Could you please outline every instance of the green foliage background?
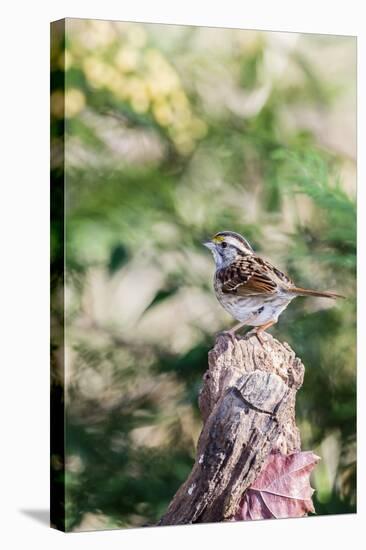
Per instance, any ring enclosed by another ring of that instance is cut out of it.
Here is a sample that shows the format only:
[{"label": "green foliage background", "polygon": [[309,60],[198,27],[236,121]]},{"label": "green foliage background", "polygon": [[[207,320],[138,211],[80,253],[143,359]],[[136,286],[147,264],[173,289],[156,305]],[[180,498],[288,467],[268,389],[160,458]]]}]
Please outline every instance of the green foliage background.
[{"label": "green foliage background", "polygon": [[[317,514],[345,513],[355,511],[356,452],[355,282],[356,234],[355,165],[355,38],[79,20],[67,20],[65,49],[61,40],[52,53],[53,180],[62,178],[61,134],[65,128],[66,291],[65,298],[67,450],[66,501],[67,530],[77,530],[148,525],[155,523],[192,467],[201,421],[196,402],[215,333],[233,323],[215,300],[211,286],[214,262],[200,242],[218,230],[229,229],[245,234],[256,250],[280,266],[302,286],[337,290],[348,298],[336,304],[323,300],[298,298],[286,311],[272,332],[278,339],[288,341],[306,366],[305,383],[298,396],[297,415],[304,449],[312,449],[323,458],[312,479]],[[60,262],[61,248],[54,223],[52,239],[52,262]],[[54,323],[63,316],[54,301]],[[54,341],[55,370],[60,361]],[[66,84],[65,98],[62,89],[64,63]]]}]

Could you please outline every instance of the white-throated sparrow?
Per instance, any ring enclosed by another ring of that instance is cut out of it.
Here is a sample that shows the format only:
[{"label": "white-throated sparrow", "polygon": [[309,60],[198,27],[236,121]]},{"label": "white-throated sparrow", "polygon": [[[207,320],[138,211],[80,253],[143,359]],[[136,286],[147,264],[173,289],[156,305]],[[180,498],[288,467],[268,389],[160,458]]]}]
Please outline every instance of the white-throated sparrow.
[{"label": "white-throated sparrow", "polygon": [[332,292],[325,292],[306,289],[295,286],[291,279],[269,262],[256,255],[247,240],[240,235],[230,231],[218,232],[210,241],[202,243],[210,249],[214,257],[216,265],[216,270],[214,278],[214,287],[217,298],[226,311],[240,322],[227,332],[233,339],[235,331],[246,325],[254,327],[259,340],[263,343],[261,333],[277,322],[279,316],[292,300],[298,296],[312,296],[332,298],[344,297]]}]

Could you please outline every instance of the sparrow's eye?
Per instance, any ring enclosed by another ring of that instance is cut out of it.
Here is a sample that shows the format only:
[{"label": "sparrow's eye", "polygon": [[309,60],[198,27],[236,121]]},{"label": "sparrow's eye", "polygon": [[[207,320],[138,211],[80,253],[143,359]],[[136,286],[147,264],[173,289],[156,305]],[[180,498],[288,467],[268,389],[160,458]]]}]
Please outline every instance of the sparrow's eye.
[{"label": "sparrow's eye", "polygon": [[222,248],[226,248],[227,247],[227,243],[226,242],[222,242],[221,246]]}]

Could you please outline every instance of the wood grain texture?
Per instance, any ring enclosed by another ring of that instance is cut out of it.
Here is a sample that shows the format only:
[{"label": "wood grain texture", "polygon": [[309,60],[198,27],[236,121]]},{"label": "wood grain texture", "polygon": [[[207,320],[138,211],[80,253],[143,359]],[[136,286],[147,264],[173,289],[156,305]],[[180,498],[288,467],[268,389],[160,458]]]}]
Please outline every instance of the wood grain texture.
[{"label": "wood grain texture", "polygon": [[209,353],[209,366],[203,378],[203,385],[198,399],[204,425],[199,438],[195,463],[189,476],[176,493],[159,525],[171,525],[228,520],[233,517],[244,492],[256,479],[272,450],[278,450],[285,454],[301,449],[301,442],[295,419],[295,405],[296,393],[303,381],[304,367],[287,343],[281,343],[266,333],[263,347],[254,334],[243,338],[237,337],[233,343],[227,335],[218,335],[214,348]]}]

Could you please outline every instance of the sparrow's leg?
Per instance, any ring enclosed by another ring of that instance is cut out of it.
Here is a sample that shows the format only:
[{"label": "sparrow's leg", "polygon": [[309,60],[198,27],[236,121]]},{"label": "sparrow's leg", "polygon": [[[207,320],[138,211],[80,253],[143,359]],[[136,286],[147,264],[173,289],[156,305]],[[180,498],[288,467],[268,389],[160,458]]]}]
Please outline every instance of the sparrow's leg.
[{"label": "sparrow's leg", "polygon": [[264,342],[264,341],[262,338],[262,333],[275,324],[276,324],[277,321],[273,320],[274,321],[270,321],[254,329],[254,332],[262,346],[263,346]]},{"label": "sparrow's leg", "polygon": [[221,332],[220,334],[229,336],[229,337],[234,344],[235,338],[235,332],[239,330],[241,328],[246,325],[246,322],[240,322],[235,325],[229,330]]}]

